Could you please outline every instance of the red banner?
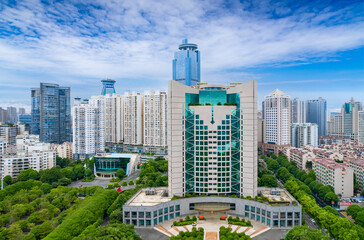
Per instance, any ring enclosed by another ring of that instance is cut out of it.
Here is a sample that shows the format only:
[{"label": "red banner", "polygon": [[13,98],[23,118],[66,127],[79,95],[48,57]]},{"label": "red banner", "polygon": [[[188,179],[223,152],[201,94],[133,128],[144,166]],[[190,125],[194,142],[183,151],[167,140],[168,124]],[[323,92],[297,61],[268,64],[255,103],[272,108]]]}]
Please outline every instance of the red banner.
[{"label": "red banner", "polygon": [[351,202],[339,202],[339,205],[342,206],[347,206],[351,205]]}]

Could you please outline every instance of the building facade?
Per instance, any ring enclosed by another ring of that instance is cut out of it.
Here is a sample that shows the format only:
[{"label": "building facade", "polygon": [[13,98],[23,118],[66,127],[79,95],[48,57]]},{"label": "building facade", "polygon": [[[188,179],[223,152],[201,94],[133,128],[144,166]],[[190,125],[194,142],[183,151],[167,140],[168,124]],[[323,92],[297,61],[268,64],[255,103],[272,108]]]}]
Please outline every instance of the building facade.
[{"label": "building facade", "polygon": [[253,197],[257,195],[257,91],[256,82],[252,81],[239,85],[232,85],[228,87],[220,85],[204,85],[199,88],[193,88],[173,80],[169,82],[168,103],[168,154],[169,164],[168,175],[174,177],[169,179],[168,192],[170,196],[176,195],[183,196],[187,193],[208,194],[221,194],[225,195],[234,194]]},{"label": "building facade", "polygon": [[306,122],[309,123],[316,123],[318,126],[318,135],[321,136],[325,136],[327,132],[327,104],[326,100],[320,97],[316,100],[307,100],[306,103]]},{"label": "building facade", "polygon": [[277,89],[268,96],[266,96],[263,102],[264,131],[264,143],[262,149],[264,153],[271,152],[277,154],[282,151],[284,147],[290,146],[291,142],[291,114],[290,97],[281,91]]},{"label": "building facade", "polygon": [[364,144],[364,111],[359,111],[358,114],[358,142],[362,144]]},{"label": "building facade", "polygon": [[358,102],[355,102],[353,98],[349,101],[351,102],[346,102],[343,104],[342,111],[342,128],[343,136],[350,137],[353,141],[357,141],[358,139],[359,125],[359,112],[363,110],[363,108],[362,103]]},{"label": "building facade", "polygon": [[7,119],[9,123],[17,123],[18,119],[18,116],[16,107],[7,107],[7,113],[8,115]]},{"label": "building facade", "polygon": [[291,123],[305,123],[306,121],[306,115],[305,102],[296,98],[295,98],[291,100]]},{"label": "building facade", "polygon": [[2,125],[0,125],[0,138],[1,138],[6,141],[11,145],[16,145],[16,136],[18,135],[19,131],[18,126]]},{"label": "building facade", "polygon": [[34,134],[39,134],[42,142],[60,144],[67,141],[71,141],[72,134],[71,124],[72,126],[71,117],[70,94],[70,87],[61,87],[57,84],[45,83],[41,83],[39,88],[34,88],[31,90],[32,106],[31,115],[32,113],[31,132]]},{"label": "building facade", "polygon": [[122,142],[124,139],[124,109],[123,105],[124,99],[123,95],[113,94],[108,94],[102,97],[103,101],[104,126],[105,134],[104,133],[105,138],[105,142],[118,143]]},{"label": "building facade", "polygon": [[172,70],[173,74],[172,79],[182,83],[188,86],[193,86],[200,82],[200,52],[196,49],[198,48],[197,44],[189,43],[187,39],[184,39],[179,47],[179,51],[174,53],[174,58],[172,62]]},{"label": "building facade", "polygon": [[155,91],[157,92],[144,92],[143,97],[143,146],[157,146],[166,147],[167,145],[167,93],[165,92]]},{"label": "building facade", "polygon": [[76,98],[72,109],[73,125],[73,159],[83,159],[87,157],[91,157],[100,152],[104,152],[104,147],[105,143],[104,138],[104,121],[103,110],[96,98],[91,101],[86,99],[82,101],[80,98]]},{"label": "building facade", "polygon": [[326,185],[329,185],[333,187],[336,194],[340,194],[344,197],[353,197],[353,178],[354,170],[345,163],[338,163],[334,160],[330,159],[319,158],[315,158],[313,161],[313,169],[315,173],[317,181],[322,183]]},{"label": "building facade", "polygon": [[318,146],[318,128],[317,124],[307,123],[292,123],[291,130],[291,135],[292,133],[291,140],[291,146],[299,148],[305,146],[305,145]]},{"label": "building facade", "polygon": [[56,155],[61,158],[66,158],[70,160],[74,159],[73,158],[73,144],[69,142],[64,142],[63,144],[53,145],[52,148],[56,151]]},{"label": "building facade", "polygon": [[124,144],[139,145],[143,145],[143,95],[135,92],[131,93],[126,92],[124,95],[123,109],[124,131]]},{"label": "building facade", "polygon": [[[287,202],[273,205],[252,200],[238,198],[224,197],[195,197],[173,200],[165,196],[167,192],[167,188],[160,187],[155,189],[143,189],[139,191],[130,199],[126,203],[123,207],[123,224],[132,224],[138,227],[153,227],[160,225],[169,220],[176,219],[176,221],[182,217],[188,215],[196,215],[214,213],[218,213],[224,215],[231,215],[243,217],[247,220],[252,220],[258,222],[271,228],[277,228],[288,229],[296,226],[300,226],[302,221],[301,205],[291,203],[296,200],[286,191],[278,189],[272,194],[277,194],[276,196],[268,195],[274,198],[279,198],[283,195],[288,196]],[[272,192],[270,189],[260,188],[258,190],[260,194],[268,191]]]}]

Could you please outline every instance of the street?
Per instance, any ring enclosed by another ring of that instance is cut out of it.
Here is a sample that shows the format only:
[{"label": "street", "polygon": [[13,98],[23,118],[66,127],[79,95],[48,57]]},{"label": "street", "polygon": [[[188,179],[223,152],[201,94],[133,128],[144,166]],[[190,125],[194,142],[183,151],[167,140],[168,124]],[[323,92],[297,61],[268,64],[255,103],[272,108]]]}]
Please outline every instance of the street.
[{"label": "street", "polygon": [[303,214],[303,219],[304,219],[307,226],[312,229],[320,229],[320,227],[316,224],[318,223],[315,223],[311,220],[313,220],[305,211]]}]

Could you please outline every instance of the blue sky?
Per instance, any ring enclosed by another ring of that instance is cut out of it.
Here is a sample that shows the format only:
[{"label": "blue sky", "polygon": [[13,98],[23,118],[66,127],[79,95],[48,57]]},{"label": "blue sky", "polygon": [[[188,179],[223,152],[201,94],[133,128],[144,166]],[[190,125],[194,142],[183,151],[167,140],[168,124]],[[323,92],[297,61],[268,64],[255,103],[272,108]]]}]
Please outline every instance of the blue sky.
[{"label": "blue sky", "polygon": [[198,44],[201,54],[202,81],[213,83],[243,82],[252,79],[258,80],[259,102],[277,87],[292,97],[298,97],[304,100],[322,97],[327,99],[329,109],[334,110],[340,108],[342,103],[353,97],[357,100],[364,102],[364,21],[363,17],[364,5],[361,1],[272,1],[263,0],[255,1],[205,1],[185,0],[181,1],[115,0],[67,0],[62,1],[50,0],[5,0],[0,2],[0,106],[30,106],[30,88],[39,86],[39,82],[51,82],[66,86],[71,86],[72,97],[86,98],[101,93],[101,79],[108,77],[117,80],[116,89],[119,94],[125,91],[165,90],[172,74],[171,65],[173,55],[182,39],[187,38],[192,42]]}]

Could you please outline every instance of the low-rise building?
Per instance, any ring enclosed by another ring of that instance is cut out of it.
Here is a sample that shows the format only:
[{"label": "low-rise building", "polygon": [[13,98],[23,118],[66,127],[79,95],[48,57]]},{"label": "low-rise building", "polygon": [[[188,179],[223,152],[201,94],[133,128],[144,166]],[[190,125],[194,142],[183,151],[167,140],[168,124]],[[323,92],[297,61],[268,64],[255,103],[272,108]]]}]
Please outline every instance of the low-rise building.
[{"label": "low-rise building", "polygon": [[267,202],[260,202],[241,198],[221,197],[197,197],[183,198],[175,200],[168,196],[168,189],[164,187],[159,188],[145,189],[140,190],[123,205],[123,222],[126,224],[132,224],[138,227],[154,227],[166,221],[175,219],[177,220],[182,216],[190,215],[211,214],[218,213],[224,215],[232,215],[244,217],[248,220],[253,220],[273,228],[281,228],[286,229],[301,225],[302,219],[302,207],[286,190],[280,189],[258,188],[258,193],[270,200]]},{"label": "low-rise building", "polygon": [[0,171],[4,176],[8,175],[12,177],[12,178],[16,178],[21,171],[31,168],[37,171],[42,170],[49,169],[56,166],[56,152],[51,148],[51,144],[47,143],[39,142],[39,135],[30,135],[26,133],[23,135],[18,135],[16,138],[16,147],[14,146],[10,148],[5,149],[4,153],[0,159]]},{"label": "low-rise building", "polygon": [[107,178],[115,178],[117,170],[121,168],[124,169],[126,175],[130,174],[135,170],[137,166],[138,154],[113,153],[109,154],[97,154],[95,157],[95,175],[100,177]]},{"label": "low-rise building", "polygon": [[313,169],[316,175],[316,180],[326,185],[329,185],[333,187],[336,194],[340,194],[344,197],[349,197],[353,196],[353,178],[354,170],[345,163],[339,163],[332,159],[324,158],[314,158],[313,161]]},{"label": "low-rise building", "polygon": [[73,158],[73,153],[72,149],[73,149],[72,143],[67,142],[63,142],[65,143],[57,145],[52,145],[52,147],[55,151],[56,149],[57,156],[61,158],[66,158],[70,160],[74,159]]},{"label": "low-rise building", "polygon": [[306,163],[312,161],[316,157],[314,153],[309,151],[305,149],[300,148],[296,148],[290,147],[292,148],[287,148],[284,150],[284,154],[286,155],[288,160],[291,161],[295,162],[297,167],[302,170],[306,170]]},{"label": "low-rise building", "polygon": [[355,159],[347,161],[347,164],[353,169],[355,174],[356,174],[356,179],[361,189],[364,189],[364,158],[362,159]]}]

